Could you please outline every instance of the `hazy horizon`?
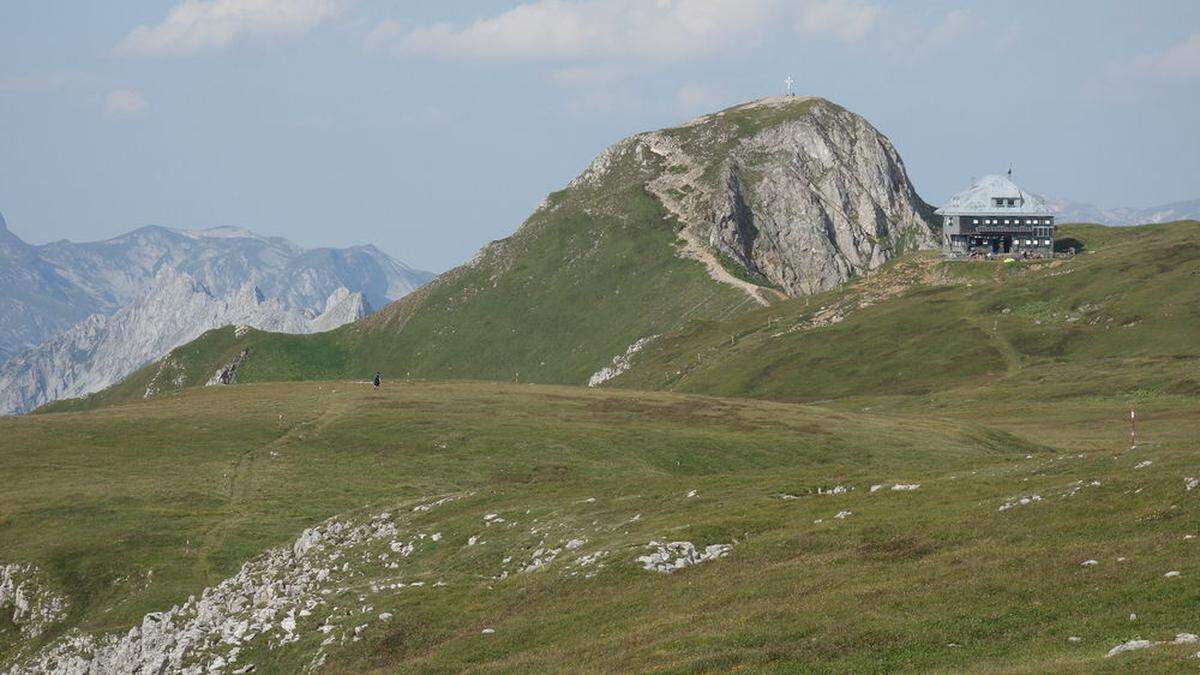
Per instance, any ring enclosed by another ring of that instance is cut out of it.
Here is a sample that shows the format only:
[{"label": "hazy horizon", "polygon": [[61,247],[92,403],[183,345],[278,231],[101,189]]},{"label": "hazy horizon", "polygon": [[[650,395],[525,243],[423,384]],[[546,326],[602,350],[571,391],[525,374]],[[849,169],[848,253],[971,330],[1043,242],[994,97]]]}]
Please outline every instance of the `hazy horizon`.
[{"label": "hazy horizon", "polygon": [[932,1],[900,5],[866,0],[682,0],[654,3],[620,0],[442,3],[422,0],[398,6],[375,0],[135,0],[110,7],[85,2],[0,7],[0,151],[0,208],[13,232],[29,242],[100,240],[149,224],[189,229],[234,226],[308,246],[372,244],[418,268],[442,271],[468,258],[484,242],[509,235],[548,192],[562,187],[605,147],[631,133],[668,126],[740,102],[783,93],[785,77],[793,77],[797,94],[824,96],[864,116],[896,144],[919,195],[934,204],[966,186],[971,177],[1013,168],[1016,181],[1036,193],[1107,207],[1144,207],[1199,198],[1200,143],[1192,113],[1200,99],[1200,5],[1165,2],[978,5]]}]

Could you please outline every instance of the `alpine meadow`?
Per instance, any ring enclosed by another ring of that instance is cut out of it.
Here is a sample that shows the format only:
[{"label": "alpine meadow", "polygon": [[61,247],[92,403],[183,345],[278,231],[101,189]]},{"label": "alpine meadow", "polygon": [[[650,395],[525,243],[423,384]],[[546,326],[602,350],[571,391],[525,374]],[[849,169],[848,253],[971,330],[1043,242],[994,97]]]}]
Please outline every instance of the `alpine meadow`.
[{"label": "alpine meadow", "polygon": [[[1192,672],[1200,661],[1200,223],[1179,198],[1167,209],[1108,209],[1138,224],[1075,223],[1069,214],[1101,210],[1024,188],[1048,173],[1005,170],[950,183],[962,192],[932,200],[884,129],[903,116],[867,117],[825,97],[793,95],[790,76],[782,95],[759,97],[613,142],[511,232],[442,274],[424,273],[370,245],[306,247],[243,229],[146,228],[89,243],[24,243],[0,220],[0,307],[10,343],[0,365],[1,401],[17,416],[0,416],[0,674],[669,672],[862,673],[886,672],[1055,673]],[[971,37],[986,9],[901,37],[910,8],[855,2],[533,0],[496,15],[422,25],[427,6],[375,27],[358,56],[463,72],[563,61],[544,86],[631,87],[630,68],[682,69],[669,47],[711,65],[710,48],[752,53],[785,24],[790,39],[903,45],[890,68],[917,71],[955,36]],[[375,3],[189,0],[125,33],[105,60],[148,60],[193,78],[223,60],[253,62],[255,82],[305,43],[320,51],[375,19]],[[284,102],[317,111],[289,128],[347,143],[330,157],[370,156],[350,129],[383,124],[357,106],[325,109],[286,80]],[[1169,86],[1192,71],[1190,46],[1107,70],[1109,80]],[[126,93],[103,98],[105,124],[154,124],[182,112]],[[422,188],[446,211],[475,206],[444,201],[440,158],[473,143],[465,136],[412,154],[431,178]],[[356,76],[312,68],[313,85],[346,92]],[[961,161],[949,140],[920,166]],[[330,158],[349,184],[361,166]],[[164,165],[163,185],[187,174],[183,165]],[[0,99],[30,84],[0,79]],[[314,140],[313,172],[330,150]],[[512,95],[491,102],[505,120]],[[942,121],[946,134],[972,120]],[[948,94],[912,88],[913,99]]]}]

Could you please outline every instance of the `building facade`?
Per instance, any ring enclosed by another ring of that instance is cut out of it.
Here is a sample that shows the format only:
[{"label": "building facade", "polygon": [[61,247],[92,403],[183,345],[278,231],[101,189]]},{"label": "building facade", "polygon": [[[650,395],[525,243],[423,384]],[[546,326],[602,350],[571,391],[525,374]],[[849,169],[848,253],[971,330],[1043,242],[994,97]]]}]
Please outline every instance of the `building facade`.
[{"label": "building facade", "polygon": [[1004,175],[989,175],[977,180],[966,190],[955,195],[935,212],[943,218],[943,250],[948,257],[964,257],[989,254],[1050,256],[1053,252],[1055,233],[1054,215],[1043,198],[1023,190]]}]

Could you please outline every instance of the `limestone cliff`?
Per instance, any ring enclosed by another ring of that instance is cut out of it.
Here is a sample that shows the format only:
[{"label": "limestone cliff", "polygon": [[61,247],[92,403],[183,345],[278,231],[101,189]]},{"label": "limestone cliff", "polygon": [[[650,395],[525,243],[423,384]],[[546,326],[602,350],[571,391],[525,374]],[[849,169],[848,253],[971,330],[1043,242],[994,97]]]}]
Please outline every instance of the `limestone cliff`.
[{"label": "limestone cliff", "polygon": [[646,185],[686,226],[684,236],[697,238],[718,254],[744,268],[750,278],[777,287],[792,296],[819,292],[871,271],[902,251],[936,245],[937,235],[927,217],[929,209],[911,186],[902,160],[888,139],[860,116],[823,99],[792,97],[760,100],[700,118],[680,127],[636,136],[632,141],[665,160],[665,170]]}]

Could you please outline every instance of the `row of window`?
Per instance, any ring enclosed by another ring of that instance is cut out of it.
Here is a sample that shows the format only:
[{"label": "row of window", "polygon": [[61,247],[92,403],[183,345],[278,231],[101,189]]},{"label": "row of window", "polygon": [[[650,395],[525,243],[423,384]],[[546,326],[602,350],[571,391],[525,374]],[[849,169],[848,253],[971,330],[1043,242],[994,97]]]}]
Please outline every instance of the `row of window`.
[{"label": "row of window", "polygon": [[[992,219],[984,219],[982,224],[989,225],[997,225],[1001,224],[1008,225],[1019,225],[1023,222],[1019,218],[1017,219]],[[1023,224],[1030,225],[1051,225],[1051,219],[1025,219]],[[976,225],[980,224],[980,219],[974,217],[971,223]]]},{"label": "row of window", "polygon": [[1018,205],[1018,199],[1014,198],[993,198],[993,205],[997,207],[1014,207]]},{"label": "row of window", "polygon": [[[1038,246],[1050,247],[1054,244],[1051,239],[1012,239],[1012,246],[1019,246],[1023,245],[1027,247]],[[983,246],[990,245],[991,240],[979,239],[971,239],[971,246]]]}]

